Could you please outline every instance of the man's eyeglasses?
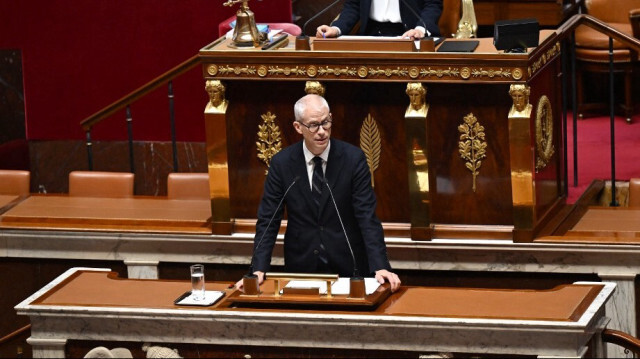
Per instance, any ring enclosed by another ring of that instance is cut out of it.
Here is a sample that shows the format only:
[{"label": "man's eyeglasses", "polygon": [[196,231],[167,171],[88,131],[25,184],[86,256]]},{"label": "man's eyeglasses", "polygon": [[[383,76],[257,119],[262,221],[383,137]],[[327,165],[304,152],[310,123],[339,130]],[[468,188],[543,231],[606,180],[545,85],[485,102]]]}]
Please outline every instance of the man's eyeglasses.
[{"label": "man's eyeglasses", "polygon": [[300,124],[308,129],[311,133],[314,133],[319,132],[318,131],[321,126],[324,130],[328,130],[330,129],[332,125],[332,121],[330,118],[319,123],[315,122],[311,123],[307,125],[300,121],[296,121]]}]

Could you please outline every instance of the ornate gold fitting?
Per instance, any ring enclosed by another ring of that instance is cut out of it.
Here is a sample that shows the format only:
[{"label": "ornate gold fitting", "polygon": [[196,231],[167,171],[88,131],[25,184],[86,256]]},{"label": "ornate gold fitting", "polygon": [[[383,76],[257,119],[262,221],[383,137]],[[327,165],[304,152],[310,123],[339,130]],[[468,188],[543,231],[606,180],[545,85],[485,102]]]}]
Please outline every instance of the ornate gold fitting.
[{"label": "ornate gold fitting", "polygon": [[536,155],[536,172],[546,167],[554,153],[555,152],[553,142],[553,116],[550,102],[547,96],[543,95],[540,99],[537,106],[535,126]]},{"label": "ornate gold fitting", "polygon": [[258,131],[257,135],[258,139],[256,143],[258,154],[257,152],[257,157],[266,164],[267,168],[264,175],[268,174],[268,169],[270,166],[270,162],[274,155],[282,149],[281,136],[281,132],[278,125],[275,124],[275,120],[276,116],[270,112],[266,112],[268,113],[261,115],[263,122],[262,124],[258,126]]},{"label": "ornate gold fitting", "polygon": [[407,84],[406,93],[409,97],[410,103],[405,113],[405,117],[411,117],[426,118],[429,106],[426,103],[426,95],[427,91],[425,87],[420,83],[416,82],[411,82]]},{"label": "ornate gold fitting", "polygon": [[375,187],[374,174],[379,167],[381,151],[381,140],[379,130],[376,122],[369,113],[364,121],[360,131],[360,146],[365,154],[371,177],[371,183],[372,187]]},{"label": "ornate gold fitting", "polygon": [[462,15],[460,20],[458,26],[455,36],[455,38],[475,38],[477,35],[477,22],[473,2],[472,0],[462,0]]},{"label": "ornate gold fitting", "polygon": [[248,2],[250,0],[229,0],[222,4],[225,6],[231,6],[238,3],[241,3],[236,14],[236,24],[232,38],[232,42],[229,46],[234,48],[241,47],[259,47],[262,42],[266,40],[266,34],[264,35],[259,32],[255,22],[255,17],[253,12],[249,9]]},{"label": "ornate gold fitting", "polygon": [[205,113],[226,113],[228,102],[225,98],[225,93],[226,89],[224,85],[218,80],[207,80],[205,85],[205,89],[209,96],[209,101],[206,106]]},{"label": "ornate gold fitting", "polygon": [[464,122],[460,125],[458,127],[459,132],[461,133],[459,143],[459,152],[462,159],[466,161],[464,166],[472,173],[473,179],[472,189],[475,194],[476,190],[476,178],[479,174],[479,169],[481,166],[481,159],[485,158],[487,145],[485,138],[484,127],[480,125],[476,117],[471,112],[468,115],[464,117]]},{"label": "ornate gold fitting", "polygon": [[510,84],[509,95],[512,97],[513,103],[508,116],[510,118],[530,118],[532,106],[529,102],[530,91],[530,87],[526,85],[522,84]]},{"label": "ornate gold fitting", "polygon": [[325,86],[321,83],[318,81],[306,81],[305,86],[305,93],[308,94],[315,94],[324,97],[325,91]]}]

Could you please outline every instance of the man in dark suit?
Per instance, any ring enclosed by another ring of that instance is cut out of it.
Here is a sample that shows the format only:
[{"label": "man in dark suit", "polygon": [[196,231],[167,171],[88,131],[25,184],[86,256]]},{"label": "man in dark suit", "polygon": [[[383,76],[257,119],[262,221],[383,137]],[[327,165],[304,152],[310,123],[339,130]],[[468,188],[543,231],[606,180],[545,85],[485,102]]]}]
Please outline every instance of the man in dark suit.
[{"label": "man in dark suit", "polygon": [[440,36],[438,22],[443,9],[442,0],[346,0],[339,17],[330,26],[322,25],[317,28],[316,37],[335,37],[345,34],[349,34],[357,23],[360,22],[359,35],[388,36],[400,36],[417,39],[427,36]]},{"label": "man in dark suit", "polygon": [[[284,149],[274,156],[271,161],[258,214],[254,244],[253,269],[261,284],[264,279],[264,273],[269,270],[272,252],[282,217],[283,207],[287,208],[288,219],[284,242],[285,270],[289,272],[316,273],[338,273],[341,277],[364,276],[374,276],[381,283],[388,281],[394,291],[399,288],[400,280],[391,270],[387,255],[382,226],[375,213],[376,198],[371,185],[371,177],[364,153],[357,147],[335,139],[330,139],[332,120],[328,104],[323,97],[312,94],[303,97],[294,106],[295,120],[293,124],[296,131],[303,136],[303,140]],[[269,219],[276,214],[270,226]],[[242,281],[238,281],[237,287],[242,287]],[[354,268],[354,257],[358,269]],[[281,199],[283,205],[278,208]]]}]

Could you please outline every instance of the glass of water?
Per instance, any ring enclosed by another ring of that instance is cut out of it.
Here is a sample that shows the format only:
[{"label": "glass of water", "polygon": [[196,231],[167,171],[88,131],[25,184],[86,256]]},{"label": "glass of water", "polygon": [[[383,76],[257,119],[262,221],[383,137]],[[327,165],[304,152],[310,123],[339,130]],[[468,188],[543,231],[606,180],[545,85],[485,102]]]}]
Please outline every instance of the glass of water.
[{"label": "glass of water", "polygon": [[190,265],[191,281],[192,289],[191,293],[194,300],[205,300],[205,285],[204,266],[201,264]]}]

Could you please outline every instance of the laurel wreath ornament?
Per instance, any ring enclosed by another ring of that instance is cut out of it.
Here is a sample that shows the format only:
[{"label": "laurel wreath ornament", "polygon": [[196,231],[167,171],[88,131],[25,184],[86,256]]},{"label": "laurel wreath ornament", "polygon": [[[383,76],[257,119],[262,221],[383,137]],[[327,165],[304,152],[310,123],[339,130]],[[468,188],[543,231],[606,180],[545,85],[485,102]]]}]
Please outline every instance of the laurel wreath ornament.
[{"label": "laurel wreath ornament", "polygon": [[270,112],[265,113],[267,114],[260,115],[264,123],[258,126],[258,140],[256,143],[258,153],[257,157],[265,163],[267,167],[265,171],[265,175],[268,174],[268,170],[272,157],[282,149],[281,138],[281,132],[278,125],[275,124],[275,120],[276,116]]},{"label": "laurel wreath ornament", "polygon": [[381,150],[381,143],[379,130],[376,122],[370,114],[368,114],[364,121],[360,131],[360,146],[365,154],[367,162],[371,175],[371,186],[375,188],[374,173],[379,167]]},{"label": "laurel wreath ornament", "polygon": [[468,115],[464,117],[464,123],[458,126],[458,130],[461,134],[459,144],[459,152],[462,159],[466,160],[465,167],[471,171],[473,178],[472,190],[475,194],[476,191],[476,178],[480,172],[478,171],[482,164],[481,159],[486,158],[486,153],[487,143],[484,141],[485,139],[484,127],[480,125],[476,117],[471,112]]}]

